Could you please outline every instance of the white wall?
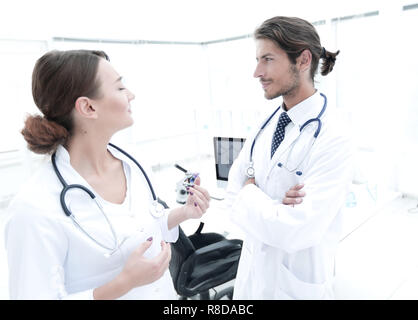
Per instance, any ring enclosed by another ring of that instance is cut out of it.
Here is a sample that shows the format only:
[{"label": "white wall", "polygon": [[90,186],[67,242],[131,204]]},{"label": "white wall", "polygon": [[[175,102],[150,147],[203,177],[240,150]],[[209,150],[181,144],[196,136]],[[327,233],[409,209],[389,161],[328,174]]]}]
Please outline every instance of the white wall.
[{"label": "white wall", "polygon": [[[134,126],[117,135],[116,139],[137,143],[155,166],[213,154],[212,137],[216,135],[245,137],[253,127],[281,101],[265,101],[258,82],[252,76],[255,65],[255,48],[252,38],[203,45],[155,44],[119,44],[53,41],[49,38],[45,40],[0,40],[0,67],[2,71],[0,81],[1,111],[8,116],[0,118],[0,180],[5,181],[0,188],[0,198],[7,198],[14,193],[36,165],[40,158],[25,151],[25,144],[19,133],[26,113],[36,111],[30,92],[30,77],[35,60],[47,50],[89,48],[105,50],[109,55],[114,66],[124,76],[126,85],[137,95],[133,103]],[[331,104],[352,129],[359,149],[358,155],[357,180],[380,190],[383,196],[387,190],[396,190],[411,194],[418,194],[417,146],[417,114],[414,110],[418,100],[416,86],[418,74],[418,63],[413,54],[418,42],[410,40],[418,26],[418,9],[402,11],[402,2],[389,2],[367,2],[366,11],[346,10],[348,14],[359,14],[351,19],[334,19],[342,16],[331,16],[324,11],[323,23],[316,26],[324,46],[329,50],[341,50],[334,71],[326,77],[317,76],[317,87],[327,95]],[[379,11],[379,15],[361,16],[361,13]],[[320,10],[315,16],[315,21],[321,20]],[[23,170],[29,162],[31,170]]]}]

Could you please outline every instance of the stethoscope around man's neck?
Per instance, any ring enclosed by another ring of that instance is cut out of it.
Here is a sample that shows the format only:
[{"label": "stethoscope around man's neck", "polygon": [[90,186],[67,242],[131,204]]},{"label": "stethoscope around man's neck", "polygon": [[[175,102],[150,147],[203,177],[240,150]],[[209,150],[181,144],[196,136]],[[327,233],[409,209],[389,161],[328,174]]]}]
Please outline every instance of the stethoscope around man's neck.
[{"label": "stethoscope around man's neck", "polygon": [[[247,169],[246,174],[248,178],[254,178],[255,174],[253,158],[253,152],[256,141],[258,137],[267,125],[280,109],[281,107],[280,105],[270,116],[264,123],[259,130],[254,139],[252,143],[250,151],[249,164]],[[327,98],[324,94],[320,93],[320,94],[324,99],[324,103],[322,108],[320,112],[316,118],[312,118],[308,120],[300,127],[299,132],[299,136],[304,128],[309,124],[313,122],[318,122],[317,128],[313,136],[315,141],[318,136],[320,132],[322,127],[322,123],[320,118],[326,110],[327,104]],[[303,171],[297,170],[287,170],[291,172],[294,171],[296,175],[301,176]],[[283,163],[279,162],[277,167],[283,168],[287,168]],[[304,158],[300,161],[303,162]],[[293,149],[289,152],[290,154]]]}]

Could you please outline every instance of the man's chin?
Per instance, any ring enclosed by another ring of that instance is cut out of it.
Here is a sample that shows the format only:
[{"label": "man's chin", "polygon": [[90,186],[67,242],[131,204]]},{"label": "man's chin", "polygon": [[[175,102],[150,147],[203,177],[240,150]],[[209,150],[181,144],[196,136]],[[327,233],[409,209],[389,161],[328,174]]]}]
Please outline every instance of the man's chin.
[{"label": "man's chin", "polygon": [[264,95],[266,99],[271,100],[272,100],[281,96],[283,94],[279,93],[274,94],[270,94],[267,92],[265,92]]}]

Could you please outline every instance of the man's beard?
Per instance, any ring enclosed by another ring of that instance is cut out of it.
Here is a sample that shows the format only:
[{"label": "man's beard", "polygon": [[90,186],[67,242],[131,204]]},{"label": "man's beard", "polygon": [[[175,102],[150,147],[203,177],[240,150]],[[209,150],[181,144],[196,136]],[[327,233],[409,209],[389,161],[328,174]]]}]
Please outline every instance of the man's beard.
[{"label": "man's beard", "polygon": [[281,96],[292,96],[298,88],[300,83],[300,78],[295,65],[290,65],[290,69],[289,70],[291,74],[291,78],[290,83],[288,83],[283,89],[283,87],[278,90],[278,91],[271,95],[269,95],[266,91],[264,95],[266,99],[271,100],[277,98]]}]

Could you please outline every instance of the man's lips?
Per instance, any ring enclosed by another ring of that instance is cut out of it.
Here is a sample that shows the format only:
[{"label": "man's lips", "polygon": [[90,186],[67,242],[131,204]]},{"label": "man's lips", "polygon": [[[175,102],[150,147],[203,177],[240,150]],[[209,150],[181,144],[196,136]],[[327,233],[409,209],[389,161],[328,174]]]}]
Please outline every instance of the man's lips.
[{"label": "man's lips", "polygon": [[268,80],[260,80],[260,82],[262,86],[263,90],[264,89],[272,83],[272,81]]}]

